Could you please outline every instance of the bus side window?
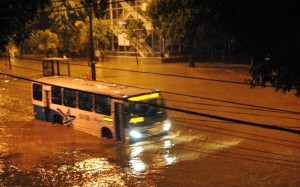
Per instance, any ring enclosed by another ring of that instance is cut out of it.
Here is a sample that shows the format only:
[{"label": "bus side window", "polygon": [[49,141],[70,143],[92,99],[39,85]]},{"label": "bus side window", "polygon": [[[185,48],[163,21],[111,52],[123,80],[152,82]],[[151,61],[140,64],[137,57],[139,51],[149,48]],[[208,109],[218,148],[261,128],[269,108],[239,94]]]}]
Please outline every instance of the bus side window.
[{"label": "bus side window", "polygon": [[65,88],[63,92],[64,94],[64,105],[67,106],[75,108],[76,106],[76,91],[74,90]]},{"label": "bus side window", "polygon": [[42,85],[40,84],[36,84],[34,83],[32,88],[33,90],[33,99],[35,100],[42,101]]},{"label": "bus side window", "polygon": [[95,112],[100,114],[111,115],[111,98],[106,96],[99,95],[95,95]]},{"label": "bus side window", "polygon": [[79,109],[87,111],[92,111],[92,95],[91,93],[83,92],[80,91],[79,94]]},{"label": "bus side window", "polygon": [[61,87],[56,86],[52,86],[51,90],[52,98],[52,103],[61,105],[62,104],[62,100],[61,95],[62,97],[61,92]]}]

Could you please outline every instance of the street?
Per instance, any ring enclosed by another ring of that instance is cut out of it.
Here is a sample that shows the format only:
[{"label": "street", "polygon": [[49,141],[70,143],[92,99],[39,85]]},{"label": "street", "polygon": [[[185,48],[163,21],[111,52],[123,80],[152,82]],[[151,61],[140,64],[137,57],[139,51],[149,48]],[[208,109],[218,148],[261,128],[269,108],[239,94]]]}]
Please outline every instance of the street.
[{"label": "street", "polygon": [[[172,132],[168,136],[124,146],[121,142],[104,139],[100,139],[76,130],[66,127],[43,122],[33,119],[31,99],[31,82],[20,78],[33,79],[42,76],[41,62],[37,61],[18,59],[13,62],[10,70],[5,59],[1,58],[0,63],[0,121],[0,186],[299,186],[300,158],[300,101],[293,92],[284,94],[269,87],[252,89],[246,82],[249,77],[248,73],[249,67],[245,65],[207,64],[199,64],[194,68],[189,68],[186,63],[162,64],[144,61],[138,65],[133,61],[125,62],[121,60],[100,62],[96,65],[97,80],[132,86],[162,90],[168,109],[169,117],[173,124]],[[78,61],[71,61],[71,76],[84,77],[91,70],[86,64]]]}]

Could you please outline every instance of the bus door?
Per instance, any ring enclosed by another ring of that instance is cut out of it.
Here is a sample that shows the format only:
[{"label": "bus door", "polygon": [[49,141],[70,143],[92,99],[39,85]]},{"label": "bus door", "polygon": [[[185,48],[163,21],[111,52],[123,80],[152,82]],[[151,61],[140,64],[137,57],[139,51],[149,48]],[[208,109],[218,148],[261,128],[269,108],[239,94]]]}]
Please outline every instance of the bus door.
[{"label": "bus door", "polygon": [[51,112],[50,107],[50,101],[51,97],[50,94],[50,90],[46,90],[46,89],[44,90],[45,98],[44,103],[45,101],[44,108],[45,119],[48,123],[49,121],[49,117]]},{"label": "bus door", "polygon": [[123,141],[125,140],[123,124],[123,108],[121,103],[115,103],[114,108],[115,106],[115,112],[114,114],[115,118],[114,122],[115,120],[115,132],[116,140]]}]

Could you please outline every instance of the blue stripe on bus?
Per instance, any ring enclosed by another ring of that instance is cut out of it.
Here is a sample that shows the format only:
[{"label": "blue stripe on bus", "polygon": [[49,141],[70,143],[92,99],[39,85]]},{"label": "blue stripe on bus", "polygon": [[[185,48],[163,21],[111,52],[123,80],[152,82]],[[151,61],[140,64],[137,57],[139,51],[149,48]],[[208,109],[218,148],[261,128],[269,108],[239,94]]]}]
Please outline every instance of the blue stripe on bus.
[{"label": "blue stripe on bus", "polygon": [[[48,108],[48,109],[45,107],[37,105],[33,105],[33,109],[35,118],[43,121],[54,122],[54,115],[59,115],[63,120],[63,116],[58,112],[54,110]],[[46,116],[47,114],[48,112],[48,116]],[[48,110],[50,111],[47,111]]]}]

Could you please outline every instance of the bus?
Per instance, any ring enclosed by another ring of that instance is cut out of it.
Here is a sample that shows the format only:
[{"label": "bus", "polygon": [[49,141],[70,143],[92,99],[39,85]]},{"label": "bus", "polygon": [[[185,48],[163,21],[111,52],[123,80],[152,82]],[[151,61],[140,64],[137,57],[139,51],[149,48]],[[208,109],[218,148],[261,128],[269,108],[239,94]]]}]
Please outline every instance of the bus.
[{"label": "bus", "polygon": [[61,124],[87,133],[99,137],[104,137],[130,143],[148,139],[154,136],[159,136],[168,134],[171,128],[171,124],[167,117],[167,113],[164,107],[164,101],[159,91],[132,87],[110,83],[89,80],[64,76],[53,76],[49,77],[43,77],[35,80],[32,84],[32,101],[34,114],[34,118],[55,124]]}]

